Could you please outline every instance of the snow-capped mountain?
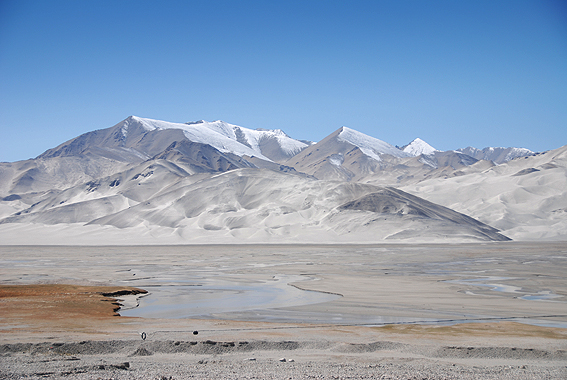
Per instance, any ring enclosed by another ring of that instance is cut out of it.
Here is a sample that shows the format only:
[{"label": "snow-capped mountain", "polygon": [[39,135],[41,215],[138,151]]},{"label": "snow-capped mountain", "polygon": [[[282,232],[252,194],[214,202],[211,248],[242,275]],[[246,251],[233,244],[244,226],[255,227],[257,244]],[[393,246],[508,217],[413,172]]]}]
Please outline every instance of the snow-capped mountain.
[{"label": "snow-capped mountain", "polygon": [[[489,148],[482,150],[438,151],[419,138],[401,149],[347,127],[340,128],[316,144],[292,139],[280,130],[253,130],[220,121],[208,122],[174,123],[131,116],[112,127],[86,133],[45,152],[35,159],[10,163],[0,163],[0,238],[11,237],[15,228],[29,233],[26,227],[71,225],[74,231],[94,231],[98,234],[128,229],[130,237],[175,236],[175,242],[193,241],[208,242],[215,239],[255,239],[262,242],[278,236],[287,241],[308,240],[313,236],[324,241],[371,241],[386,239],[422,239],[507,240],[494,229],[416,197],[429,196],[429,200],[480,218],[483,222],[523,236],[567,236],[567,208],[565,192],[566,147],[541,154],[515,148]],[[525,215],[534,215],[528,230],[522,223]],[[68,237],[67,227],[56,227],[61,239]],[[388,186],[404,187],[415,195],[397,191]],[[531,208],[527,214],[517,207],[528,203]],[[533,156],[518,161],[511,158],[527,154]],[[533,191],[537,186],[546,186],[546,191]],[[470,191],[460,194],[467,185]]]},{"label": "snow-capped mountain", "polygon": [[383,141],[346,127],[341,127],[337,136],[337,140],[351,144],[361,150],[366,155],[378,161],[382,160],[379,155],[386,154],[396,157],[407,157],[411,155],[404,152],[392,145]]},{"label": "snow-capped mountain", "polygon": [[289,158],[308,146],[308,144],[291,138],[281,130],[254,130],[227,123],[219,120],[211,122],[201,121],[185,123],[175,123],[131,116],[122,128],[123,134],[127,134],[129,124],[136,123],[140,124],[148,131],[176,129],[180,129],[189,141],[209,145],[224,153],[229,153],[241,156],[256,157],[268,161],[280,161]]},{"label": "snow-capped mountain", "polygon": [[140,162],[148,159],[162,152],[174,142],[185,141],[208,145],[222,153],[235,155],[239,157],[254,157],[267,161],[278,161],[289,158],[309,145],[303,142],[290,138],[281,130],[267,130],[257,131],[218,121],[213,122],[175,123],[131,116],[113,127],[86,133],[42,154],[38,158],[59,157],[81,155],[101,156],[119,161],[134,162]]},{"label": "snow-capped mountain", "polygon": [[222,122],[175,123],[131,116],[112,127],[88,132],[46,151],[35,159],[0,165],[0,194],[39,192],[54,189],[64,189],[82,182],[86,182],[124,170],[126,166],[139,164],[152,158],[166,160],[181,166],[189,175],[206,172],[216,172],[249,167],[261,167],[284,171],[293,170],[282,166],[275,162],[284,160],[309,144],[288,137],[280,130],[253,130]]},{"label": "snow-capped mountain", "polygon": [[426,142],[419,138],[417,138],[408,144],[402,147],[401,150],[413,156],[426,155],[434,154],[433,153],[439,151],[433,147]]},{"label": "snow-capped mountain", "polygon": [[[241,168],[257,167],[280,171],[295,171],[323,179],[355,181],[365,178],[380,184],[400,183],[437,175],[452,176],[451,171],[474,164],[477,159],[464,153],[456,151],[440,152],[419,138],[400,149],[384,141],[349,128],[342,127],[316,144],[292,139],[281,130],[249,129],[221,121],[176,123],[131,116],[112,127],[86,133],[49,150],[27,163],[14,163],[0,175],[7,179],[0,187],[3,193],[37,191],[42,191],[55,188],[60,189],[117,172],[124,169],[124,165],[138,164],[151,159],[165,160],[180,166],[189,174],[226,171]],[[499,154],[508,160],[515,154],[522,154],[530,151],[510,148],[504,153],[497,149],[492,149],[490,159],[498,163],[502,161],[493,154]],[[467,152],[478,157],[480,151],[470,148]]]},{"label": "snow-capped mountain", "polygon": [[342,127],[316,144],[305,149],[287,161],[286,165],[292,166],[298,171],[312,175],[319,179],[344,180],[348,181],[355,180],[380,170],[381,165],[387,165],[383,160],[407,158],[411,156],[392,145],[383,141],[346,127]]},{"label": "snow-capped mountain", "polygon": [[297,140],[291,138],[280,129],[273,130],[263,129],[258,129],[254,130],[227,123],[222,121],[207,122],[205,121],[197,121],[199,122],[185,123],[191,127],[207,128],[226,137],[250,148],[255,152],[257,157],[262,158],[262,156],[267,157],[268,159],[276,162],[288,159],[298,153],[310,144]]},{"label": "snow-capped mountain", "polygon": [[535,153],[528,149],[524,148],[508,147],[509,148],[499,147],[487,147],[481,150],[473,147],[469,147],[462,149],[457,149],[457,151],[466,154],[479,160],[485,160],[492,161],[497,164],[507,162],[516,158],[534,155]]},{"label": "snow-capped mountain", "polygon": [[223,153],[231,153],[241,157],[244,156],[256,156],[267,161],[271,161],[268,157],[264,156],[258,146],[259,145],[251,146],[240,141],[236,135],[235,129],[239,127],[220,121],[209,123],[204,121],[195,123],[175,123],[137,117],[133,116],[127,119],[128,124],[121,129],[124,135],[128,134],[129,125],[135,123],[139,124],[149,131],[180,130],[188,141],[209,145]]}]

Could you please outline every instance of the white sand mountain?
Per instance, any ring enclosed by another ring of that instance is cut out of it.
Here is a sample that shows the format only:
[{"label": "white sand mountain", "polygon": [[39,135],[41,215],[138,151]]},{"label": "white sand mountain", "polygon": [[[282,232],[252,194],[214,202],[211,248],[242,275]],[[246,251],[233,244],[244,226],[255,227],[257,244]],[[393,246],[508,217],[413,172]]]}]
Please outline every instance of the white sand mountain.
[{"label": "white sand mountain", "polygon": [[[5,244],[41,243],[56,244],[97,244],[101,242],[123,244],[241,242],[302,242],[457,241],[506,240],[508,234],[516,239],[565,239],[567,235],[567,185],[565,149],[513,160],[500,165],[455,151],[440,152],[417,138],[407,153],[385,142],[344,127],[314,145],[293,139],[278,130],[252,130],[222,122],[172,123],[130,116],[113,127],[84,134],[44,153],[33,160],[0,164],[0,240]],[[501,236],[493,226],[504,231]]]},{"label": "white sand mountain", "polygon": [[120,244],[135,243],[150,232],[166,238],[154,242],[335,242],[424,241],[473,241],[508,240],[493,228],[464,215],[395,189],[352,183],[320,181],[292,174],[263,169],[238,169],[215,175],[207,174],[187,175],[177,167],[162,160],[144,164],[120,174],[71,188],[37,203],[0,221],[0,231],[13,231],[13,226],[59,225],[60,241],[75,228],[86,225],[91,232],[111,229],[106,241]]},{"label": "white sand mountain", "polygon": [[500,230],[506,235],[515,240],[535,240],[542,239],[563,240],[567,239],[567,145],[561,148],[532,156],[518,158],[500,165],[488,164],[486,160],[457,171],[451,178],[430,178],[414,184],[401,187],[403,190],[471,216]]}]

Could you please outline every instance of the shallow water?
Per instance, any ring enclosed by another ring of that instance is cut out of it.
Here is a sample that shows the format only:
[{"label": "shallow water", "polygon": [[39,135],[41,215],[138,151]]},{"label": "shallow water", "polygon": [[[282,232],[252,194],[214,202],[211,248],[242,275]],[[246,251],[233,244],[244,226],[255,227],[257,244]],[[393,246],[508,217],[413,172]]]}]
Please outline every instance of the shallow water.
[{"label": "shallow water", "polygon": [[340,298],[339,295],[303,290],[288,284],[292,282],[306,281],[310,280],[303,276],[277,276],[270,280],[254,282],[222,279],[218,278],[203,279],[192,285],[174,284],[165,286],[159,285],[147,285],[143,287],[150,293],[140,298],[138,307],[119,311],[122,316],[154,318],[169,318],[210,317],[220,313],[240,312],[254,310],[262,310],[305,305],[327,302]]},{"label": "shallow water", "polygon": [[[140,307],[131,310],[135,296],[129,297],[120,313],[125,316],[141,316],[151,318],[205,318],[284,322],[377,325],[397,323],[424,323],[447,324],[476,321],[511,320],[526,323],[567,327],[567,286],[564,277],[567,260],[564,243],[507,243],[503,244],[477,245],[298,246],[235,246],[37,247],[14,247],[0,246],[0,283],[7,284],[62,283],[96,285],[127,285],[149,290],[150,294],[139,299]],[[345,298],[330,294],[297,289],[288,283],[296,283],[304,288],[325,290],[345,294]],[[447,286],[434,286],[443,282]]]},{"label": "shallow water", "polygon": [[[492,282],[495,281],[514,280],[514,278],[506,277],[485,277],[481,278],[478,278],[462,280],[450,280],[444,282],[463,285],[468,285],[480,287],[490,288],[490,290],[498,292],[524,294],[516,298],[532,301],[541,301],[552,300],[556,298],[560,298],[563,296],[555,294],[550,291],[543,290],[535,293],[523,291],[522,287]],[[466,292],[466,294],[476,295],[472,292]]]}]

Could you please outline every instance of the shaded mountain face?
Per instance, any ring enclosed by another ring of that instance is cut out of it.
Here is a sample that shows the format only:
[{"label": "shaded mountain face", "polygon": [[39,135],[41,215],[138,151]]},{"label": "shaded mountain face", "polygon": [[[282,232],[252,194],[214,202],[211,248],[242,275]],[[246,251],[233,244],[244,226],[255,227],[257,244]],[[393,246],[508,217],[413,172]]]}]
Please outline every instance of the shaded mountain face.
[{"label": "shaded mountain face", "polygon": [[174,142],[162,152],[152,158],[155,160],[165,160],[183,166],[186,171],[191,174],[199,173],[222,172],[244,167],[254,167],[253,164],[236,155],[228,153],[224,154],[211,146],[206,144],[197,143],[184,140]]},{"label": "shaded mountain face", "polygon": [[366,135],[346,127],[342,127],[318,143],[310,146],[288,160],[285,164],[293,167],[298,171],[312,175],[319,179],[349,181],[358,179],[381,170],[387,164],[383,162],[383,157],[403,158],[410,157],[410,155],[383,141]]},{"label": "shaded mountain face", "polygon": [[148,159],[162,152],[174,142],[191,142],[209,145],[222,153],[243,156],[256,157],[268,161],[276,161],[288,158],[305,148],[307,144],[290,138],[283,132],[279,130],[271,131],[267,130],[257,131],[244,128],[219,121],[213,122],[173,123],[131,116],[113,127],[84,134],[42,154],[38,158],[42,159],[56,157],[65,157],[83,155],[98,156],[125,162],[140,162]]},{"label": "shaded mountain face", "polygon": [[566,160],[560,150],[507,161],[500,165],[456,151],[440,152],[418,138],[402,149],[344,126],[316,144],[295,140],[278,130],[252,130],[222,122],[172,123],[132,116],[112,127],[84,134],[47,151],[35,159],[11,163],[0,163],[0,239],[9,237],[16,225],[27,231],[34,226],[54,226],[58,232],[49,237],[49,243],[65,244],[64,236],[93,230],[94,236],[112,231],[119,244],[138,244],[136,237],[146,236],[146,243],[158,235],[161,243],[209,242],[377,242],[385,240],[416,241],[503,241],[507,235],[527,237],[537,234],[548,237],[567,236]]},{"label": "shaded mountain face", "polygon": [[424,200],[394,188],[385,188],[344,204],[338,208],[342,210],[358,210],[381,214],[386,214],[397,215],[401,217],[407,216],[417,218],[438,220],[447,223],[453,223],[460,226],[466,226],[480,235],[486,235],[486,240],[503,241],[511,240],[502,235],[495,229],[463,214],[458,213],[452,210]]}]

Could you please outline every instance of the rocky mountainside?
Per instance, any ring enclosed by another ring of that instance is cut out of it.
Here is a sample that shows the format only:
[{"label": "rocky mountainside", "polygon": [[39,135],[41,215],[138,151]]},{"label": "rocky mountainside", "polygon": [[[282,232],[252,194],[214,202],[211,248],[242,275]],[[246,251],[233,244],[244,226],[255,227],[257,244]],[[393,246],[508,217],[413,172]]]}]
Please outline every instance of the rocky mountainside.
[{"label": "rocky mountainside", "polygon": [[344,126],[316,144],[291,138],[279,130],[253,130],[218,121],[214,122],[172,123],[132,116],[112,127],[87,133],[46,151],[35,159],[11,163],[0,163],[0,237],[4,243],[30,243],[30,230],[36,243],[63,244],[69,233],[84,242],[102,238],[118,244],[241,242],[269,242],[494,241],[506,240],[510,237],[557,239],[567,235],[566,161],[561,150],[517,158],[497,166],[492,160],[480,160],[459,151],[438,151],[419,138],[402,149]]},{"label": "rocky mountainside", "polygon": [[238,156],[256,157],[268,161],[276,161],[289,158],[309,145],[305,143],[291,138],[280,130],[252,130],[220,121],[210,122],[174,123],[131,116],[111,128],[89,132],[47,151],[37,158],[45,158],[75,156],[100,156],[115,160],[129,162],[139,162],[149,159],[162,152],[174,142],[193,142],[211,146],[224,154],[230,154]]}]

